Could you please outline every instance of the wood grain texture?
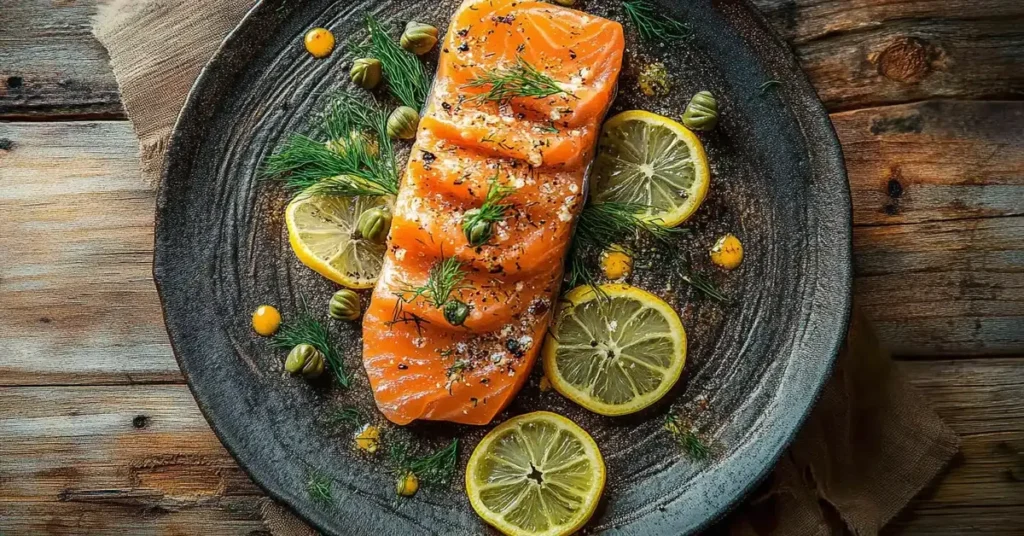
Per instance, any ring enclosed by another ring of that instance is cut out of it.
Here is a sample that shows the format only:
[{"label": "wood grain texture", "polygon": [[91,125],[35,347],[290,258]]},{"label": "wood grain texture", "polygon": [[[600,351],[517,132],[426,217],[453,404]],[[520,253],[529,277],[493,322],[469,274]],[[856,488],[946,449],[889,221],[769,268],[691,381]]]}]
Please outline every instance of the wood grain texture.
[{"label": "wood grain texture", "polygon": [[171,353],[151,273],[153,239],[152,232],[155,195],[151,186],[143,183],[138,172],[137,143],[128,122],[0,124],[0,140],[7,149],[0,149],[0,278],[0,337],[4,342],[4,357],[0,361],[0,385],[23,384],[122,383],[181,380]]},{"label": "wood grain texture", "polygon": [[[181,533],[244,534],[263,529],[258,510],[259,492],[214,437],[186,387],[180,385],[110,387],[0,387],[0,446],[0,529],[15,534],[172,534]],[[963,439],[963,450],[945,477],[916,500],[892,527],[893,534],[963,534],[972,527],[993,534],[1006,534],[1007,523],[1024,521],[1024,396],[1024,378],[1018,373],[1021,359],[968,359],[933,362],[906,362],[899,365]]]},{"label": "wood grain texture", "polygon": [[0,0],[0,116],[17,117],[76,116],[99,117],[124,117],[115,78],[109,67],[106,51],[91,34],[91,20],[97,4],[96,0]]},{"label": "wood grain texture", "polygon": [[[1018,98],[1024,95],[1024,3],[1001,0],[985,0],[976,2],[933,0],[757,0],[753,1],[789,43],[830,111],[935,98]],[[114,78],[107,64],[106,52],[89,31],[97,0],[0,0],[0,116],[41,118],[67,116],[124,117]]]},{"label": "wood grain texture", "polygon": [[963,1],[935,0],[898,1],[894,0],[753,0],[789,43],[827,107],[833,111],[935,98],[1021,98],[1024,90],[1024,3],[1000,0]]}]

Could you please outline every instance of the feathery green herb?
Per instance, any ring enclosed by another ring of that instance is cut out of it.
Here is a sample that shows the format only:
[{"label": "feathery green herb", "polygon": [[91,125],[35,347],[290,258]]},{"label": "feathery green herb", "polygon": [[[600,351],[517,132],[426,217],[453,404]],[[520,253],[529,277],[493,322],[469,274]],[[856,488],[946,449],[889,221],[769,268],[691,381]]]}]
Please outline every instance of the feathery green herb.
[{"label": "feathery green herb", "polygon": [[696,461],[703,461],[709,458],[711,454],[711,450],[701,439],[689,424],[677,415],[673,414],[666,415],[664,427],[675,440],[677,441],[684,451],[692,459]]},{"label": "feathery green herb", "polygon": [[498,173],[489,181],[489,188],[483,204],[476,211],[468,211],[462,225],[464,231],[468,234],[473,227],[482,223],[493,224],[503,220],[508,209],[512,208],[511,204],[501,203],[517,189],[507,185],[498,184]]},{"label": "feathery green herb", "polygon": [[666,227],[657,222],[642,217],[643,212],[649,208],[645,205],[633,203],[611,202],[590,203],[584,207],[577,222],[574,238],[570,248],[569,265],[567,271],[570,288],[584,283],[593,286],[596,279],[593,271],[600,253],[615,243],[631,238],[645,235],[664,243],[674,235],[688,231],[684,229]]},{"label": "feathery green herb", "polygon": [[399,175],[397,159],[391,141],[386,132],[387,114],[375,103],[368,103],[346,93],[340,92],[333,95],[324,111],[318,115],[313,137],[296,134],[287,139],[283,145],[268,158],[264,170],[266,176],[282,181],[289,190],[327,196],[396,195],[398,191]]},{"label": "feathery green herb", "polygon": [[766,93],[768,90],[773,88],[782,84],[779,80],[772,79],[764,82],[757,87],[761,93]]},{"label": "feathery green herb", "polygon": [[306,485],[306,489],[309,496],[314,502],[322,506],[329,505],[333,500],[333,492],[332,483],[329,477],[318,470],[310,472]]},{"label": "feathery green herb", "polygon": [[636,28],[643,41],[668,43],[680,40],[689,35],[689,28],[683,23],[664,14],[657,13],[652,5],[645,0],[628,0],[623,2],[623,7],[628,17]]},{"label": "feathery green herb", "polygon": [[369,420],[363,411],[355,407],[347,406],[337,410],[328,416],[327,422],[331,425],[340,426],[347,429],[357,429],[368,423]]},{"label": "feathery green herb", "polygon": [[445,447],[427,455],[415,456],[413,452],[413,447],[408,441],[396,438],[392,440],[389,449],[388,456],[396,471],[399,475],[411,472],[416,475],[420,482],[427,485],[439,486],[449,484],[454,474],[458,458],[458,439],[454,439]]},{"label": "feathery green herb", "polygon": [[709,298],[722,303],[729,303],[729,297],[722,292],[707,275],[694,271],[691,264],[688,260],[680,265],[678,269],[681,278],[691,286]]},{"label": "feathery green herb", "polygon": [[437,308],[443,307],[451,298],[452,293],[467,287],[463,283],[467,274],[460,261],[452,257],[446,257],[430,268],[427,281],[421,287],[413,287],[405,286],[397,293],[401,302],[410,303],[421,296],[429,303]]},{"label": "feathery green herb", "polygon": [[290,349],[300,344],[310,344],[323,354],[328,366],[340,384],[347,388],[350,383],[342,360],[331,339],[330,333],[327,327],[308,312],[304,305],[302,310],[293,318],[283,323],[278,332],[270,341],[274,347],[286,349]]},{"label": "feathery green herb", "polygon": [[565,93],[571,95],[561,88],[555,80],[538,70],[527,62],[521,56],[517,56],[516,63],[510,67],[488,71],[471,80],[464,86],[473,88],[490,86],[487,92],[474,96],[472,100],[506,103],[515,97],[523,97],[542,98],[561,93]]},{"label": "feathery green herb", "polygon": [[429,89],[429,80],[423,65],[416,55],[403,49],[395,40],[391,38],[377,19],[371,15],[367,15],[366,23],[369,34],[369,43],[353,46],[359,55],[369,55],[380,61],[388,88],[392,95],[404,105],[417,110],[423,108]]}]

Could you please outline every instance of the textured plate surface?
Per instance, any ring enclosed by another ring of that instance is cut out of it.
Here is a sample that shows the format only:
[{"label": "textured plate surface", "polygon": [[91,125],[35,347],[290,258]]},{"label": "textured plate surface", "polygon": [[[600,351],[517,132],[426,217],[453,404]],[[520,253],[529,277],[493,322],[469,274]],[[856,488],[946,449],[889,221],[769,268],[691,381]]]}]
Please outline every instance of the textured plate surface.
[{"label": "textured plate surface", "polygon": [[[526,411],[543,408],[569,416],[595,436],[608,464],[608,484],[602,504],[587,530],[626,534],[679,534],[694,531],[721,515],[767,472],[799,426],[827,377],[847,325],[851,274],[850,198],[840,150],[826,113],[787,48],[748,4],[739,0],[656,1],[658,8],[689,22],[693,34],[677,46],[643,46],[627,23],[627,59],[613,113],[636,107],[678,117],[692,93],[706,88],[718,95],[723,118],[715,131],[701,135],[712,163],[713,179],[710,196],[672,252],[641,257],[633,283],[665,297],[680,313],[689,333],[690,349],[685,376],[663,402],[628,418],[606,418],[587,413],[554,393],[537,389],[539,369],[502,419]],[[328,91],[346,85],[350,58],[342,46],[328,60],[313,61],[300,46],[304,31],[317,25],[332,29],[342,43],[348,36],[362,36],[362,16],[369,10],[393,24],[415,18],[445,29],[455,1],[313,1],[260,3],[230,36],[197,81],[173,134],[158,203],[154,270],[175,354],[200,406],[216,433],[254,480],[323,531],[334,534],[479,534],[488,532],[472,512],[457,476],[451,487],[424,490],[411,499],[395,502],[392,476],[378,460],[353,454],[349,436],[327,423],[326,414],[346,404],[372,411],[372,399],[359,361],[359,326],[331,322],[355,379],[351,390],[307,384],[282,373],[283,355],[250,331],[250,313],[261,303],[275,304],[287,318],[305,298],[314,311],[323,311],[334,286],[297,262],[288,247],[282,213],[288,197],[276,187],[258,181],[260,163],[287,133],[303,130]],[[715,457],[705,463],[692,463],[660,428],[669,408],[683,412],[711,442]],[[486,429],[427,423],[400,432],[430,446],[460,436],[461,466]],[[726,307],[703,299],[681,281],[678,269],[687,251],[697,267],[710,272],[734,301]],[[747,256],[742,268],[727,275],[708,266],[706,250],[727,230],[743,238]],[[673,79],[673,93],[663,98],[644,97],[636,88],[637,72],[652,61],[664,61]],[[304,483],[315,470],[332,479],[335,500],[324,507],[309,500]],[[625,22],[619,1],[591,0],[579,4],[587,11]]]}]

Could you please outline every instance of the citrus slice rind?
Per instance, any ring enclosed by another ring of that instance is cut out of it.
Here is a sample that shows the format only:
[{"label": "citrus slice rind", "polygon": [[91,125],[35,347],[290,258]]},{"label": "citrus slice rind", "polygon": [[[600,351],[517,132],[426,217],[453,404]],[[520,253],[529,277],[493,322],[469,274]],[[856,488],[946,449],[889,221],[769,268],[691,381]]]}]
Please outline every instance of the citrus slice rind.
[{"label": "citrus slice rind", "polygon": [[600,298],[590,286],[581,286],[567,293],[542,350],[545,373],[554,388],[564,396],[587,409],[599,414],[612,416],[633,413],[649,406],[664,396],[677,381],[685,364],[686,348],[686,334],[678,315],[661,299],[643,290],[624,284],[607,284],[600,287],[606,298]]},{"label": "citrus slice rind", "polygon": [[498,426],[484,437],[471,456],[466,469],[466,490],[473,508],[486,522],[505,534],[521,536],[560,536],[574,533],[588,521],[597,507],[605,482],[605,465],[597,446],[589,434],[570,420],[554,413],[539,411],[515,417]]},{"label": "citrus slice rind", "polygon": [[700,140],[685,126],[666,117],[640,110],[622,112],[608,120],[603,126],[590,180],[590,193],[594,202],[614,202],[638,204],[650,207],[642,217],[669,227],[677,226],[691,216],[705,199],[710,183],[710,173],[707,158]]},{"label": "citrus slice rind", "polygon": [[359,237],[354,232],[359,216],[367,209],[388,204],[384,197],[323,197],[300,195],[289,204],[286,210],[286,223],[291,247],[300,261],[307,266],[330,280],[349,288],[362,289],[373,287],[380,273],[386,248],[385,244],[376,243]]}]

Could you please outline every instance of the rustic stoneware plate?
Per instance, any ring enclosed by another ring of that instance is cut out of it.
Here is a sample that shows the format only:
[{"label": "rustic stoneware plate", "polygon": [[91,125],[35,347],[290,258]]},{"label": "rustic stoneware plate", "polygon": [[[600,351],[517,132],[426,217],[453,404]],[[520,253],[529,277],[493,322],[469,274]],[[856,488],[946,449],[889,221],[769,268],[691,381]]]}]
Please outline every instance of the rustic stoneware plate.
[{"label": "rustic stoneware plate", "polygon": [[[707,88],[720,98],[722,118],[717,130],[701,135],[713,166],[712,193],[672,252],[641,260],[634,283],[666,296],[682,317],[689,333],[690,349],[684,377],[663,402],[637,415],[609,419],[588,413],[554,393],[538,390],[539,370],[500,420],[540,407],[566,415],[591,432],[605,456],[609,478],[602,503],[587,532],[678,535],[698,530],[726,512],[766,473],[797,430],[828,376],[847,324],[851,281],[851,222],[849,193],[840,149],[826,113],[788,49],[750,5],[741,0],[656,1],[658,11],[686,20],[693,34],[678,45],[642,45],[617,0],[581,0],[582,9],[623,22],[627,30],[627,60],[612,113],[636,107],[678,117],[692,93]],[[200,76],[179,119],[171,141],[157,208],[155,275],[173,348],[195,397],[218,436],[257,483],[324,532],[334,534],[480,534],[489,532],[470,508],[458,473],[450,486],[423,490],[413,498],[397,501],[384,462],[353,453],[350,436],[329,423],[324,415],[345,405],[358,405],[380,423],[359,358],[359,326],[330,321],[355,382],[350,389],[306,383],[282,373],[283,354],[252,333],[249,316],[259,303],[275,304],[287,318],[306,300],[313,311],[323,311],[335,286],[298,263],[288,247],[282,214],[288,198],[277,186],[259,181],[261,163],[287,133],[301,131],[330,90],[347,85],[351,58],[342,46],[327,60],[314,60],[302,49],[303,32],[318,25],[330,28],[341,41],[362,36],[363,16],[370,10],[396,28],[413,17],[445,29],[455,0],[280,1],[259,3],[230,36]],[[683,412],[710,443],[714,457],[701,463],[690,460],[661,426],[669,410]],[[401,433],[433,446],[460,436],[460,469],[486,429],[427,423]],[[727,274],[708,265],[706,250],[726,230],[741,236],[748,252],[742,268]],[[683,283],[678,272],[685,252],[733,298],[727,306],[707,300]],[[635,83],[640,67],[661,60],[672,74],[673,94],[657,99],[642,96]],[[309,499],[305,484],[313,471],[332,479],[333,500],[325,506]]]}]

